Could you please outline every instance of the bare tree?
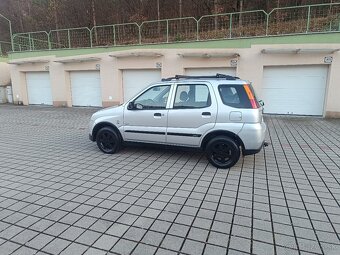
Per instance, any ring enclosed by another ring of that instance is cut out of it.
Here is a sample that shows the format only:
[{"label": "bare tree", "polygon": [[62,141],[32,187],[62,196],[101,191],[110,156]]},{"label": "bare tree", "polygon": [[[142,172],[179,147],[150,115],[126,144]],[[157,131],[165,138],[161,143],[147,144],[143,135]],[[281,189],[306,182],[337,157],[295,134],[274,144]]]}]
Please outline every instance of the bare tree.
[{"label": "bare tree", "polygon": [[[269,11],[273,8],[307,4],[328,3],[339,3],[340,0],[247,0],[177,0],[173,1],[167,0],[159,1],[161,0],[0,0],[0,9],[2,14],[9,17],[12,22],[14,32],[21,32],[57,29],[64,28],[85,26],[90,28],[99,24],[110,24],[130,22],[137,22],[165,18],[182,18],[186,16],[191,16],[199,18],[203,15],[250,10],[262,9]],[[214,24],[214,29],[218,29],[218,19],[216,18]],[[0,36],[6,36],[3,28],[0,32]],[[242,25],[242,13],[239,17],[240,25]],[[161,31],[161,23],[159,23],[158,30]],[[333,11],[334,7],[328,10]],[[183,20],[180,24],[184,24]],[[58,41],[60,41],[58,33]]]},{"label": "bare tree", "polygon": [[[97,25],[96,16],[95,1],[96,0],[91,0],[92,17],[93,26],[96,27]],[[95,40],[97,44],[98,42],[98,37],[97,30],[96,28],[94,29],[95,35]]]}]

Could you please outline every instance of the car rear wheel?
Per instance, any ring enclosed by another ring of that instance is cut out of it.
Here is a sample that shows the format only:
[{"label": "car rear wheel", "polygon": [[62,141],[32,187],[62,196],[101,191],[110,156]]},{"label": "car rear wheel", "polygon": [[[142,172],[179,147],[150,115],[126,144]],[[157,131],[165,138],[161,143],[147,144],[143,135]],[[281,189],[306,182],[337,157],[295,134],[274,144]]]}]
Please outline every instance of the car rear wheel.
[{"label": "car rear wheel", "polygon": [[116,131],[110,127],[102,127],[98,132],[96,138],[97,145],[101,151],[102,151],[107,154],[113,154],[117,152],[120,148],[122,143],[120,138]]},{"label": "car rear wheel", "polygon": [[240,157],[240,148],[236,142],[233,139],[226,136],[219,136],[212,138],[208,143],[205,150],[208,159],[210,163],[216,167],[225,169],[234,166],[238,161]]}]

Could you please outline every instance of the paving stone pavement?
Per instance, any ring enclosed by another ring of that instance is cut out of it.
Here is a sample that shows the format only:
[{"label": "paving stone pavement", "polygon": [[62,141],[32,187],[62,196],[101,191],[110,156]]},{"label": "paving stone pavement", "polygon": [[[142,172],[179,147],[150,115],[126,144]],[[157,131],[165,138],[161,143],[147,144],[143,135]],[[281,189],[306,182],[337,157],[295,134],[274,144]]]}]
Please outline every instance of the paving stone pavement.
[{"label": "paving stone pavement", "polygon": [[202,153],[188,150],[127,147],[116,155],[105,155],[98,150],[95,144],[88,140],[87,123],[95,109],[0,106],[0,254],[135,254],[139,255],[160,254],[256,254],[260,255],[273,254],[283,255],[298,254],[340,254],[340,120],[329,120],[320,118],[269,116],[265,117],[268,127],[267,140],[271,145],[256,155],[243,158],[230,170],[216,169],[209,164]]}]

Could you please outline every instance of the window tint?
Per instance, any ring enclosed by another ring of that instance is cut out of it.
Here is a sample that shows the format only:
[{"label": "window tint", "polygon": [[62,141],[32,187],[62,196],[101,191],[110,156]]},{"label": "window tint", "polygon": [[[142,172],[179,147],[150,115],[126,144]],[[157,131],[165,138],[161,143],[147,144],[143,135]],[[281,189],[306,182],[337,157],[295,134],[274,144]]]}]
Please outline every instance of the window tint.
[{"label": "window tint", "polygon": [[232,107],[239,108],[252,108],[252,107],[251,103],[243,86],[241,85],[219,85],[218,89],[222,100],[224,104]]},{"label": "window tint", "polygon": [[205,85],[178,85],[177,87],[174,105],[173,109],[174,108],[202,108],[207,107],[211,105],[211,100],[209,90],[207,86]]},{"label": "window tint", "polygon": [[165,85],[167,86],[161,85],[163,86],[157,86],[153,87],[146,91],[144,93],[134,100],[134,105],[138,104],[143,107],[141,108],[144,109],[165,109],[166,107],[170,89],[170,85]]}]

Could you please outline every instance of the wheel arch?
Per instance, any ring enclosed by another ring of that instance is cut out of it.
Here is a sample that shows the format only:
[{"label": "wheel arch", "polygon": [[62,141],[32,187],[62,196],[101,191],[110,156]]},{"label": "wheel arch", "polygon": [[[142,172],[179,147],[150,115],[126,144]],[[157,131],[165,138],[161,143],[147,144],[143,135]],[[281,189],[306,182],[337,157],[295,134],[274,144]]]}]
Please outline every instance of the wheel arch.
[{"label": "wheel arch", "polygon": [[245,147],[243,142],[240,137],[236,134],[232,132],[223,130],[215,130],[217,131],[213,131],[205,135],[201,143],[201,147],[204,151],[205,150],[207,143],[214,137],[222,135],[232,138],[239,146],[241,146],[243,152],[245,148]]},{"label": "wheel arch", "polygon": [[92,131],[92,135],[95,142],[96,141],[96,137],[99,130],[104,127],[110,127],[114,129],[114,130],[122,141],[122,136],[118,128],[113,124],[109,122],[101,122],[97,124],[96,124]]}]

